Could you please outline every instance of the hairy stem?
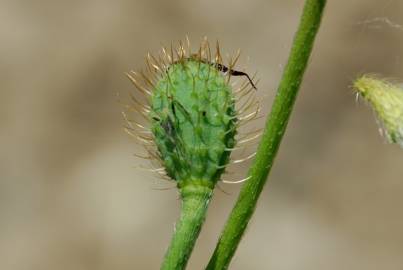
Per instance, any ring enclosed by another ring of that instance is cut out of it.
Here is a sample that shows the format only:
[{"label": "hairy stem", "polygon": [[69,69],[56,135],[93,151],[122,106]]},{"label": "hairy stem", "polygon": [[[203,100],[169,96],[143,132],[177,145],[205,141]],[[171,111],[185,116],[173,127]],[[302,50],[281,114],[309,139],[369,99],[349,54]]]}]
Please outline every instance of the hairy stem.
[{"label": "hairy stem", "polygon": [[206,269],[211,270],[220,270],[227,269],[251,217],[255,210],[258,199],[271,168],[284,133],[304,74],[313,45],[316,34],[319,27],[326,0],[306,0],[299,26],[294,39],[287,65],[286,65],[271,112],[267,120],[263,136],[258,148],[256,157],[249,171],[250,178],[243,186],[241,190],[237,201],[228,219],[214,252]]},{"label": "hairy stem", "polygon": [[164,258],[161,269],[166,270],[178,270],[185,269],[187,263],[203,224],[210,199],[212,195],[212,188],[204,186],[188,185],[180,189],[181,194],[182,204],[180,218],[175,226],[175,230],[169,247]]}]

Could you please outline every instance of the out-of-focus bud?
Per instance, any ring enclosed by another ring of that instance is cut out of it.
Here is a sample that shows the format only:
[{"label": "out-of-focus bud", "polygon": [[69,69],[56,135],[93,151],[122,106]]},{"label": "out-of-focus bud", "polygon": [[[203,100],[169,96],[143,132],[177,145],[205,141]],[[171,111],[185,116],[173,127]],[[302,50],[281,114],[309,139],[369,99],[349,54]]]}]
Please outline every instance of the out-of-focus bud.
[{"label": "out-of-focus bud", "polygon": [[385,135],[389,142],[393,143],[397,143],[403,148],[403,89],[399,86],[385,80],[372,75],[363,75],[354,82],[354,89],[372,106],[381,122]]}]

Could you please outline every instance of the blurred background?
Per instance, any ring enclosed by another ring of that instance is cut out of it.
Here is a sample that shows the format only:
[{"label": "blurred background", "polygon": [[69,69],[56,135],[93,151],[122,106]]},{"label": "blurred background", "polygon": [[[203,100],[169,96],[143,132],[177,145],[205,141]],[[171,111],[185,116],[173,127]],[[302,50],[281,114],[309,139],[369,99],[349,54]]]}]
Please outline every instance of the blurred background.
[{"label": "blurred background", "polygon": [[[134,88],[124,76],[125,71],[143,69],[145,55],[188,35],[195,45],[206,34],[212,42],[219,38],[224,52],[232,53],[238,48],[242,49],[242,60],[250,73],[259,72],[259,93],[263,99],[264,113],[269,110],[291,43],[303,4],[301,0],[165,1],[92,0],[84,1],[37,1],[1,0],[0,17],[0,269],[9,270],[101,270],[158,269],[173,230],[180,203],[173,185],[135,167],[145,162],[132,155],[143,151],[123,131],[122,106],[117,102],[116,93],[121,93],[123,101]],[[396,145],[388,145],[379,134],[374,114],[364,102],[356,100],[350,85],[355,76],[368,72],[399,80],[403,79],[403,1],[342,0],[329,2],[299,97],[277,159],[252,221],[231,265],[231,269],[330,269],[403,269],[403,181],[402,150]],[[220,184],[223,191],[217,190],[208,213],[208,218],[189,264],[189,269],[203,269],[211,254],[220,231],[235,200],[240,186]],[[246,163],[237,168],[236,177],[243,178],[247,167]]]}]

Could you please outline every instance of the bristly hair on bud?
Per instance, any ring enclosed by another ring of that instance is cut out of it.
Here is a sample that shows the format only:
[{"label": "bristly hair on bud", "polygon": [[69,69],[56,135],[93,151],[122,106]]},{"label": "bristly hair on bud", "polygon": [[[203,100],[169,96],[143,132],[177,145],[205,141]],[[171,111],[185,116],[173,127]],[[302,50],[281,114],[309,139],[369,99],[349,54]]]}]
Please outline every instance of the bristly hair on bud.
[{"label": "bristly hair on bud", "polygon": [[[247,73],[234,69],[240,55],[239,51],[225,63],[217,41],[213,53],[208,41],[205,37],[197,50],[192,52],[188,37],[185,42],[180,41],[175,47],[172,43],[169,48],[163,47],[157,56],[147,53],[145,70],[138,72],[131,71],[126,74],[137,89],[136,93],[130,94],[131,104],[127,105],[123,114],[127,122],[126,130],[146,150],[146,156],[137,156],[150,160],[154,166],[150,171],[155,172],[163,177],[176,182],[179,188],[192,183],[212,188],[220,180],[223,173],[228,165],[245,161],[253,157],[254,153],[237,160],[230,160],[230,155],[233,150],[242,149],[255,140],[260,136],[260,130],[244,133],[239,132],[238,128],[257,118],[260,110],[260,105],[256,95],[256,82]],[[233,80],[234,76],[243,80]]]},{"label": "bristly hair on bud", "polygon": [[374,75],[363,75],[354,81],[353,86],[357,93],[365,99],[372,107],[376,113],[381,123],[383,132],[388,141],[392,143],[396,143],[403,147],[403,88],[384,79],[381,79]]}]

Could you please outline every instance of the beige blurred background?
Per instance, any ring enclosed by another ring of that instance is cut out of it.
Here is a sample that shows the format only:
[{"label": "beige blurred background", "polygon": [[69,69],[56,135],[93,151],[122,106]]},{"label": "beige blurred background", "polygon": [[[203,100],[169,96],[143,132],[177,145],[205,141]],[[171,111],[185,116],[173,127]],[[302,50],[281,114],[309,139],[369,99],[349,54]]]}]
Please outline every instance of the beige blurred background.
[{"label": "beige blurred background", "polygon": [[[1,0],[0,16],[0,270],[102,270],[157,269],[170,239],[179,206],[176,189],[158,190],[172,185],[133,167],[144,162],[131,155],[141,151],[124,132],[120,106],[116,100],[116,91],[125,95],[134,89],[123,74],[127,70],[143,68],[144,54],[157,51],[161,45],[184,38],[187,33],[195,44],[206,34],[211,40],[220,39],[223,50],[230,53],[241,47],[250,72],[258,71],[260,79],[259,92],[264,98],[264,111],[269,109],[288,53],[303,1],[258,0],[248,1],[130,1],[126,0],[58,1],[35,1]],[[398,0],[329,1],[323,22],[296,106],[278,157],[253,219],[231,265],[231,269],[274,269],[278,270],[349,269],[403,269],[403,152],[397,145],[387,145],[379,135],[373,112],[362,102],[357,103],[350,87],[352,79],[365,72],[373,72],[402,80],[403,68],[403,2]],[[220,185],[230,196],[218,190],[209,210],[208,218],[189,264],[189,269],[202,269],[210,256],[221,228],[236,198],[240,186]],[[237,172],[240,178],[245,174],[245,164]]]}]

